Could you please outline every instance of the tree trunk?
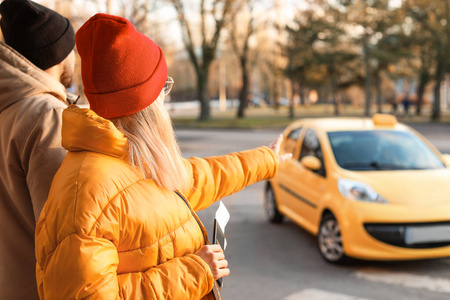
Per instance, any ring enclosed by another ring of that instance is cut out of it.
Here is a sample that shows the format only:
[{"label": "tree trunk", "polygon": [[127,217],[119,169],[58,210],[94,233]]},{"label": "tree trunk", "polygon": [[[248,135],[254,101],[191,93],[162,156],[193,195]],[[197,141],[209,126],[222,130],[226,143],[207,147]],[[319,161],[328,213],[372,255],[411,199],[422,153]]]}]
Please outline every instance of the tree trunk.
[{"label": "tree trunk", "polygon": [[417,97],[416,114],[417,116],[421,115],[421,111],[423,103],[424,94],[425,92],[425,88],[429,80],[429,73],[427,69],[423,68],[420,73],[419,86],[418,84],[417,91]]},{"label": "tree trunk", "polygon": [[378,113],[382,113],[382,97],[381,84],[381,80],[379,70],[377,69],[375,73],[375,81],[376,93],[377,111]]},{"label": "tree trunk", "polygon": [[441,84],[440,82],[436,82],[434,90],[434,101],[431,119],[434,121],[438,121],[440,118],[440,84]]},{"label": "tree trunk", "polygon": [[299,84],[299,89],[300,103],[301,105],[305,105],[306,101],[305,100],[306,95],[305,97],[305,89],[301,86],[303,85]]},{"label": "tree trunk", "polygon": [[275,106],[275,109],[278,110],[280,109],[280,96],[279,92],[278,81],[276,77],[273,81],[272,99],[273,102]]},{"label": "tree trunk", "polygon": [[434,98],[434,102],[433,106],[431,120],[436,121],[440,119],[441,109],[440,96],[440,92],[441,82],[443,81],[445,73],[446,68],[445,61],[446,63],[446,58],[443,54],[444,52],[441,46],[441,51],[438,51],[437,60],[436,72],[435,77]]},{"label": "tree trunk", "polygon": [[247,106],[248,95],[249,91],[249,77],[245,61],[241,61],[242,79],[242,86],[239,95],[239,104],[237,118],[244,118],[245,116],[245,110]]},{"label": "tree trunk", "polygon": [[331,92],[332,102],[334,106],[334,115],[338,116],[340,113],[339,108],[339,104],[336,96],[337,92],[336,93],[337,87],[337,83],[336,83],[334,67],[335,66],[331,65],[328,67],[328,71],[330,78],[330,84]]},{"label": "tree trunk", "polygon": [[197,78],[198,96],[200,103],[200,115],[198,120],[201,121],[205,121],[210,119],[210,101],[208,93],[208,71],[206,67],[206,70],[199,70],[197,73]]},{"label": "tree trunk", "polygon": [[436,121],[440,119],[441,108],[440,93],[441,82],[442,82],[444,76],[443,67],[443,62],[442,64],[438,64],[436,72],[436,77],[435,79],[436,81],[434,89],[434,102],[432,111],[432,115],[431,120]]},{"label": "tree trunk", "polygon": [[294,103],[294,96],[296,93],[296,89],[293,81],[291,81],[291,95],[290,100],[289,113],[289,117],[290,119],[294,119],[295,118]]},{"label": "tree trunk", "polygon": [[332,83],[332,95],[334,106],[334,115],[338,116],[340,113],[340,104],[337,98],[337,94],[336,90],[337,90],[335,81],[333,78]]},{"label": "tree trunk", "polygon": [[365,116],[370,116],[371,98],[371,84],[370,63],[369,51],[367,41],[366,39],[364,42],[364,51],[365,71],[365,76],[366,74],[365,83]]}]

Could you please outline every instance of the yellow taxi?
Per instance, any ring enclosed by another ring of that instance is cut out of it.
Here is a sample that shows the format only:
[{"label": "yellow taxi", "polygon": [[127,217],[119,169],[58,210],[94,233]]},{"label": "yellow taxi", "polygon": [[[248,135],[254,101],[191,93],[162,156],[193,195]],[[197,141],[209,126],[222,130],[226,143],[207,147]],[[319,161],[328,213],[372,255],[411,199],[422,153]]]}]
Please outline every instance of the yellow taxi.
[{"label": "yellow taxi", "polygon": [[294,122],[285,129],[281,153],[293,153],[293,158],[281,164],[277,176],[266,183],[264,207],[270,222],[280,223],[285,216],[316,236],[320,253],[328,262],[343,263],[352,258],[371,260],[408,260],[450,256],[450,156],[439,152],[434,146],[412,128],[400,123],[391,115],[376,114],[371,118],[348,118],[304,119]]}]

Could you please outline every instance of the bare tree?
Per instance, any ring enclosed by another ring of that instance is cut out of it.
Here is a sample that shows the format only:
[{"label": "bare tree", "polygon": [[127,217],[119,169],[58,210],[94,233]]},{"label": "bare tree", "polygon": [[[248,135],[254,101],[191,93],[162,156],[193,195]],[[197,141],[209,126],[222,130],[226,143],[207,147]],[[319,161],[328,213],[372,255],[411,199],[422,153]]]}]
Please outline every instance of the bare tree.
[{"label": "bare tree", "polygon": [[[193,28],[193,19],[189,19],[184,5],[183,0],[169,0],[173,5],[178,15],[178,20],[182,30],[182,39],[187,52],[195,70],[197,78],[197,86],[198,96],[201,106],[199,120],[203,121],[210,119],[210,107],[208,91],[208,85],[210,66],[215,57],[218,44],[222,31],[232,11],[232,5],[236,0],[212,0],[212,2],[207,0],[200,0],[199,15],[200,13],[200,26],[199,30],[200,38],[196,40],[195,32]],[[200,39],[200,47],[195,43]],[[198,49],[200,53],[197,55]]]},{"label": "bare tree", "polygon": [[[242,83],[239,95],[239,105],[237,114],[237,118],[244,118],[244,112],[247,105],[250,83],[250,65],[255,61],[257,56],[256,54],[250,57],[250,47],[249,43],[250,39],[255,32],[255,20],[253,10],[254,0],[243,0],[233,14],[230,29],[229,27],[230,35],[230,41],[233,49],[239,60],[239,64],[241,68]],[[238,16],[240,27],[237,23]]]}]

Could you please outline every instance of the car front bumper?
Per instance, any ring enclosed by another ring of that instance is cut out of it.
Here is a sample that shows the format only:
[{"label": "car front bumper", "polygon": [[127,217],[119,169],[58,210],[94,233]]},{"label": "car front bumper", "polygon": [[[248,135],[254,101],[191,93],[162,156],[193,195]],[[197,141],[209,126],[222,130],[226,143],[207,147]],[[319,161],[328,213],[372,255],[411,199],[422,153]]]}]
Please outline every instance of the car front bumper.
[{"label": "car front bumper", "polygon": [[450,256],[450,205],[446,207],[423,209],[425,208],[412,209],[394,205],[384,204],[361,203],[352,201],[338,218],[341,228],[344,251],[349,256],[362,259],[375,260],[403,260],[437,258]]}]

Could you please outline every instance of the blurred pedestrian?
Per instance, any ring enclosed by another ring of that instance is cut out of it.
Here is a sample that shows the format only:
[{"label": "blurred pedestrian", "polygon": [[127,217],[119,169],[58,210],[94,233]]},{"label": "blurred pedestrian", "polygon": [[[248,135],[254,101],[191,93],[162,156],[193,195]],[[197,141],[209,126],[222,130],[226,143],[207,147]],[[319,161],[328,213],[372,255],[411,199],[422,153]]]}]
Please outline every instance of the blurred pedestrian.
[{"label": "blurred pedestrian", "polygon": [[34,243],[35,227],[41,210],[47,198],[51,182],[67,151],[61,147],[61,134],[62,110],[67,107],[65,87],[69,86],[72,79],[74,60],[75,33],[68,20],[54,11],[28,0],[4,0],[0,6],[0,24],[5,43],[0,43],[0,225],[0,299],[38,299],[35,271],[36,265]]},{"label": "blurred pedestrian", "polygon": [[406,94],[402,101],[403,108],[405,116],[410,116],[410,113],[411,101],[408,94]]},{"label": "blurred pedestrian", "polygon": [[53,182],[49,197],[40,218],[36,232],[37,273],[39,292],[41,299],[212,299],[211,291],[216,279],[229,275],[228,264],[219,245],[209,245],[206,230],[195,212],[209,206],[214,202],[255,182],[275,176],[279,162],[287,158],[277,156],[281,137],[269,147],[264,147],[217,157],[183,159],[173,132],[171,121],[163,102],[174,82],[168,75],[167,65],[162,51],[153,41],[136,31],[128,20],[111,15],[97,14],[87,21],[76,34],[77,48],[81,57],[84,89],[91,109],[81,109],[72,105],[63,112],[62,142],[68,153]]}]

